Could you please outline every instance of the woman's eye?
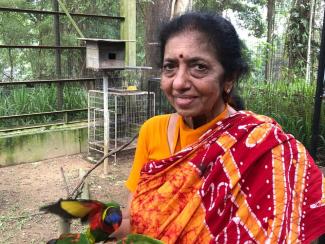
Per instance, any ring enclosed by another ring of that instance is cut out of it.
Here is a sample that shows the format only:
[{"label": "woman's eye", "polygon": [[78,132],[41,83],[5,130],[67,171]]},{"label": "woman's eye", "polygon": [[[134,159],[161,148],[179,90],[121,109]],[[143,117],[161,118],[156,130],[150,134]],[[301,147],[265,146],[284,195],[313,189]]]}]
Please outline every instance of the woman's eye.
[{"label": "woman's eye", "polygon": [[196,70],[201,71],[206,71],[207,70],[207,66],[203,64],[197,64],[194,66]]},{"label": "woman's eye", "polygon": [[164,64],[163,66],[163,70],[166,71],[170,71],[174,69],[175,65],[168,63],[170,64]]},{"label": "woman's eye", "polygon": [[163,74],[165,74],[167,76],[171,76],[175,73],[176,67],[176,65],[172,63],[167,63],[163,65]]}]

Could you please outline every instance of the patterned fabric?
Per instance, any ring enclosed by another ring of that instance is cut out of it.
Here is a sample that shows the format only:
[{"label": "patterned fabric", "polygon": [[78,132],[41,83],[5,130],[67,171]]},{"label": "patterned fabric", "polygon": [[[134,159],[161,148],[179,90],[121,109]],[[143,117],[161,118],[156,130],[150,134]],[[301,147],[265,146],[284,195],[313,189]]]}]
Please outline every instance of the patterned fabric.
[{"label": "patterned fabric", "polygon": [[292,135],[285,134],[277,123],[268,117],[241,111],[217,123],[194,144],[166,159],[148,162],[142,170],[140,180],[131,205],[131,223],[133,232],[148,235],[168,243],[308,243],[325,232],[325,181],[317,167],[302,144],[295,140]]}]

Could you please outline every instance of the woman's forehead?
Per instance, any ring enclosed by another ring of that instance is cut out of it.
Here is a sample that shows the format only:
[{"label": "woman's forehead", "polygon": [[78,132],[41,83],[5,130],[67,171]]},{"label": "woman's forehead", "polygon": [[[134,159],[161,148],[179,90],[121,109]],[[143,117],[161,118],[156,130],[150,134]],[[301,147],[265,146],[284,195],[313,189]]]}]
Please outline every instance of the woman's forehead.
[{"label": "woman's forehead", "polygon": [[178,32],[171,36],[170,37],[166,42],[166,46],[171,40],[184,39],[182,38],[194,40],[202,42],[208,42],[209,38],[204,33],[194,30],[183,30],[185,31]]},{"label": "woman's forehead", "polygon": [[182,58],[190,56],[195,56],[199,57],[209,55],[207,56],[212,56],[216,59],[218,59],[215,54],[215,49],[211,43],[205,35],[197,31],[185,31],[174,35],[167,42],[165,47],[164,58],[168,58],[171,56],[175,57]]}]

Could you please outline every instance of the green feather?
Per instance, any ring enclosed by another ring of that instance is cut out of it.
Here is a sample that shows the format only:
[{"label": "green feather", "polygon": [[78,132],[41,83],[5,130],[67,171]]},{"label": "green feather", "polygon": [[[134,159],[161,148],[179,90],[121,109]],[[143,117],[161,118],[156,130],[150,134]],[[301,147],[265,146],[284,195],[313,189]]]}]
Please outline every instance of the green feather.
[{"label": "green feather", "polygon": [[88,238],[86,234],[80,233],[82,234],[65,234],[61,235],[59,239],[57,240],[56,240],[55,244],[91,244],[95,243],[88,239]]}]

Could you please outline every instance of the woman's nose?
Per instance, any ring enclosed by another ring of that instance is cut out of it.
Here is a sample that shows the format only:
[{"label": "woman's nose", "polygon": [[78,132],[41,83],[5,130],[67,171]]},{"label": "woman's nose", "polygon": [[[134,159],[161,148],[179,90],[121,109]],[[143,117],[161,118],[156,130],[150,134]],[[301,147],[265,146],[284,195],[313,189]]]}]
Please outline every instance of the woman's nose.
[{"label": "woman's nose", "polygon": [[190,83],[188,73],[186,68],[184,67],[179,67],[179,69],[178,69],[175,77],[173,81],[173,88],[178,90],[189,89],[190,87]]}]

